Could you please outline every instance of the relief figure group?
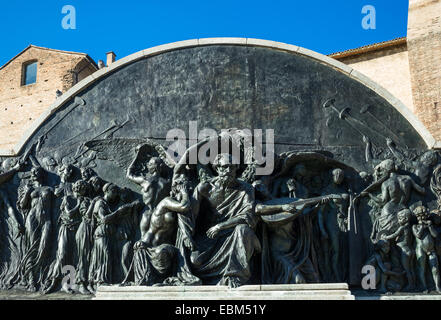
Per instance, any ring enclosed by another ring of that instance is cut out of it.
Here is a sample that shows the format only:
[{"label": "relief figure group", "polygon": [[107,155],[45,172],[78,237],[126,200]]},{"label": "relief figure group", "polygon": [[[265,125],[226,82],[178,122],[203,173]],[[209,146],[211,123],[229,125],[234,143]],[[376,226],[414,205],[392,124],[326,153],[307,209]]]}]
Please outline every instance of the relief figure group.
[{"label": "relief figure group", "polygon": [[[113,163],[121,178],[112,181],[101,176],[112,177],[96,159],[94,168],[89,162],[76,162],[69,158],[53,160],[50,155],[41,156],[33,149],[13,162],[5,160],[0,177],[1,245],[1,264],[0,283],[3,289],[18,288],[46,293],[62,290],[69,293],[93,294],[102,285],[146,285],[150,286],[209,285],[224,285],[233,288],[248,284],[288,284],[349,282],[351,277],[350,259],[354,259],[350,241],[363,241],[366,254],[358,254],[357,259],[375,268],[377,289],[383,292],[441,290],[439,263],[441,247],[441,171],[437,152],[431,151],[409,158],[388,138],[382,160],[370,156],[370,141],[366,137],[366,159],[372,170],[358,171],[333,157],[329,153],[317,151],[291,151],[275,155],[275,171],[269,176],[255,176],[256,163],[246,164],[229,153],[218,153],[209,164],[186,164],[187,151],[178,163],[171,160],[163,146],[151,140],[111,138],[86,144],[101,162]],[[118,154],[100,156],[107,144],[122,145]],[[74,266],[74,284],[64,281],[64,266]],[[193,147],[202,148],[204,141]],[[368,230],[360,238],[360,230]]]}]

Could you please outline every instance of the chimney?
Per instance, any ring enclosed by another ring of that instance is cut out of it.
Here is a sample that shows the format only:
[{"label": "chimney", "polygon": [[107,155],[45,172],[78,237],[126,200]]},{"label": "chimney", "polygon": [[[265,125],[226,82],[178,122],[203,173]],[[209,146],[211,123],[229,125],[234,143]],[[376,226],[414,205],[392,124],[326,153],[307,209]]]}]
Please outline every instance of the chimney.
[{"label": "chimney", "polygon": [[107,59],[107,66],[109,66],[114,62],[115,62],[116,55],[113,51],[109,51],[111,52],[106,53]]},{"label": "chimney", "polygon": [[104,61],[103,60],[99,60],[98,63],[98,68],[101,69],[105,67]]},{"label": "chimney", "polygon": [[407,38],[412,91],[414,107],[414,112],[420,120],[437,141],[441,141],[441,31],[441,0],[410,0],[409,5],[408,34]]}]

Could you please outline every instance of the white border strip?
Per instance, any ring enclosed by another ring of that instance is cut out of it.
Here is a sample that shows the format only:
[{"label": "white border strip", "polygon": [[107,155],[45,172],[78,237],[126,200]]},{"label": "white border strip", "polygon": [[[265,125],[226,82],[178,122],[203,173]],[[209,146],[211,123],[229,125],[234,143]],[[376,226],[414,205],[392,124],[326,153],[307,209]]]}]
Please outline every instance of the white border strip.
[{"label": "white border strip", "polygon": [[336,70],[346,74],[374,91],[399,111],[402,116],[406,118],[409,122],[421,136],[429,149],[441,147],[441,143],[436,141],[427,129],[405,105],[388,91],[376,83],[366,76],[352,68],[332,58],[304,48],[279,42],[249,38],[204,38],[176,42],[162,45],[143,50],[118,60],[110,65],[97,71],[81,81],[67,91],[60,97],[37,119],[30,126],[12,150],[0,150],[0,156],[15,156],[19,154],[24,146],[38,128],[54,113],[68,101],[100,79],[121,68],[136,61],[166,52],[181,49],[200,46],[219,45],[231,45],[248,46],[269,48],[302,55],[311,58],[331,67]]}]

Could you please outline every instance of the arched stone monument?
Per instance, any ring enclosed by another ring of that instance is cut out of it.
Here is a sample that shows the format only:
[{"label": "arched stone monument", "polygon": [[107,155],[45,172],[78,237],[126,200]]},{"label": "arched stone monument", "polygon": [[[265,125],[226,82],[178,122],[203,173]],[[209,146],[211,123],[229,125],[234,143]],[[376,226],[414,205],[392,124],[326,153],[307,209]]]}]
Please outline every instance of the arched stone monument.
[{"label": "arched stone monument", "polygon": [[[438,153],[431,150],[436,141],[399,100],[358,72],[332,59],[296,46],[254,39],[222,38],[183,41],[138,52],[96,72],[66,92],[33,127],[11,153],[3,152],[1,196],[1,283],[4,288],[25,288],[48,293],[60,289],[70,292],[88,293],[105,284],[170,285],[218,285],[328,283],[345,282],[354,287],[361,286],[363,266],[370,265],[376,272],[376,288],[386,291],[421,291],[439,288],[438,256],[440,249],[437,231],[441,226],[438,204]],[[209,155],[210,164],[192,156],[215,142],[225,142],[239,153],[235,155],[216,146]],[[62,281],[65,266],[71,266],[75,287]],[[266,163],[258,163],[256,149],[263,149]],[[212,139],[203,139],[206,132],[209,127]],[[176,148],[178,137],[185,147]],[[246,143],[251,136],[252,149]]]}]

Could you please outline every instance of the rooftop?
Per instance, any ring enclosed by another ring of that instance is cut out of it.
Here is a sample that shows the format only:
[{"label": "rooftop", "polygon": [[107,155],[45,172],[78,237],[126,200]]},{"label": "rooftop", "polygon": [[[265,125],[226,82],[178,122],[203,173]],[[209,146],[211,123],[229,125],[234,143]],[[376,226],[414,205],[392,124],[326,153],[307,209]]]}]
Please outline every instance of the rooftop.
[{"label": "rooftop", "polygon": [[407,44],[407,38],[405,37],[400,37],[402,38],[397,38],[392,40],[381,42],[364,46],[357,48],[330,54],[328,56],[335,59],[339,59],[357,55],[366,53],[371,52],[379,51],[380,50],[397,46],[405,44]]},{"label": "rooftop", "polygon": [[61,53],[64,54],[69,54],[83,56],[93,65],[94,65],[97,70],[98,68],[98,67],[96,63],[88,54],[76,52],[59,50],[42,47],[37,46],[33,45],[30,45],[27,47],[7,62],[7,63],[0,67],[0,71],[1,70],[18,57],[26,51],[31,48],[33,48],[55,52]]}]

